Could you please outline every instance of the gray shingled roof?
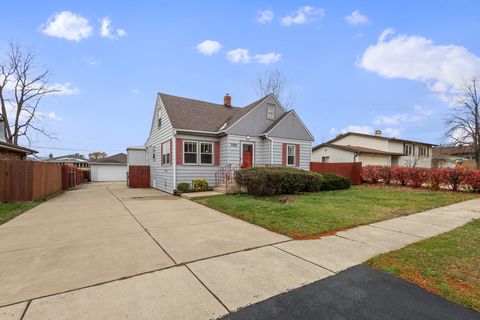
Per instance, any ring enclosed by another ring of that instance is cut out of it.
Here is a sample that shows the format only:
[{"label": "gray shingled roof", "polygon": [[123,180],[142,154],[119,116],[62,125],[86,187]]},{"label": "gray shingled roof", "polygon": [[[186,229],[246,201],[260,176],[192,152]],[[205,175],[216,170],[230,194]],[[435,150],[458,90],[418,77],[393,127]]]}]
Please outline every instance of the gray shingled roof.
[{"label": "gray shingled roof", "polygon": [[[222,104],[218,104],[186,98],[159,93],[159,95],[174,129],[179,129],[212,132],[219,132],[220,128],[224,129],[228,128],[267,97],[262,98],[247,106],[242,108],[233,106],[229,107]],[[225,124],[226,126],[222,128]]]},{"label": "gray shingled roof", "polygon": [[97,161],[92,161],[91,164],[127,164],[127,155],[124,153],[119,153],[105,158],[96,160]]}]

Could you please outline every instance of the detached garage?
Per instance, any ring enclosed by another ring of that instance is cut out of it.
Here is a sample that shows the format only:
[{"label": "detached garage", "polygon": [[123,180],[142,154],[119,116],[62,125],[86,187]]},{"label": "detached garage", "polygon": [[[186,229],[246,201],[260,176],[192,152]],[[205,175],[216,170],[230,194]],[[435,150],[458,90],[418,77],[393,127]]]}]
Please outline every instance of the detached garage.
[{"label": "detached garage", "polygon": [[123,153],[120,153],[115,155],[101,159],[95,161],[90,163],[91,175],[91,181],[97,182],[104,181],[127,181],[127,173],[128,169],[127,164],[127,155]]}]

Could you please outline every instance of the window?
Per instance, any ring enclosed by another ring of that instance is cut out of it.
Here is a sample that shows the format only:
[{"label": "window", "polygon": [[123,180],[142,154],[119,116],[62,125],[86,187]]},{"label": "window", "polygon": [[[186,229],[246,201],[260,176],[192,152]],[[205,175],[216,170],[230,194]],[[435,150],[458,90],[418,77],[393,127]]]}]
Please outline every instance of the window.
[{"label": "window", "polygon": [[187,164],[197,164],[197,143],[195,142],[184,142],[184,163]]},{"label": "window", "polygon": [[425,146],[420,146],[419,153],[420,151],[420,156],[423,157],[428,157],[429,153],[428,155],[428,148]]},{"label": "window", "polygon": [[161,109],[158,113],[158,128],[160,128],[162,124],[162,116]]},{"label": "window", "polygon": [[156,158],[155,146],[153,146],[152,149],[152,159],[155,160]]},{"label": "window", "polygon": [[329,162],[329,158],[331,157],[328,156],[323,156],[322,159],[323,164],[324,163],[328,163]]},{"label": "window", "polygon": [[295,164],[295,146],[293,145],[288,145],[287,148],[287,165],[290,166],[294,166]]},{"label": "window", "polygon": [[404,147],[404,154],[408,156],[413,156],[414,154],[414,146],[411,144],[405,144]]},{"label": "window", "polygon": [[270,120],[275,120],[275,105],[273,104],[267,104],[267,119]]},{"label": "window", "polygon": [[162,165],[167,164],[171,164],[171,143],[172,142],[168,141],[162,144]]},{"label": "window", "polygon": [[200,143],[200,163],[203,164],[213,164],[213,144],[211,143]]}]

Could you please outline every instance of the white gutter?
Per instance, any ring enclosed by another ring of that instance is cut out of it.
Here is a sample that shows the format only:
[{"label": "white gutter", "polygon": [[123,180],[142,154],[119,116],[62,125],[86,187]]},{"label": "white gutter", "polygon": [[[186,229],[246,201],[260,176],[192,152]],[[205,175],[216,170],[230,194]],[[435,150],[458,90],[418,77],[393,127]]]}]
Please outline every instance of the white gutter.
[{"label": "white gutter", "polygon": [[177,189],[176,188],[176,161],[177,163],[176,155],[177,157],[176,148],[176,134],[177,134],[176,130],[173,131],[172,148],[172,154],[173,152],[171,159],[172,157],[173,173],[173,190]]},{"label": "white gutter", "polygon": [[273,140],[266,135],[265,134],[265,138],[270,141],[270,165],[273,165]]}]

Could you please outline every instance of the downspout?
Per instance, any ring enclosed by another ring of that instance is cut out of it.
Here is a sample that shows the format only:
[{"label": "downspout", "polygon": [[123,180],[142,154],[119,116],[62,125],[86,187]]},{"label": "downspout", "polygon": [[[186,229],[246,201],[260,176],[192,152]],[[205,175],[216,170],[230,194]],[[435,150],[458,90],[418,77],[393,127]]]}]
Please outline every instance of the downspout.
[{"label": "downspout", "polygon": [[176,186],[176,165],[177,161],[176,156],[177,158],[176,147],[176,134],[177,134],[176,130],[173,131],[172,146],[172,156],[173,174],[173,190],[175,194]]},{"label": "downspout", "polygon": [[356,162],[356,159],[359,154],[359,152],[354,152],[354,155],[353,162]]},{"label": "downspout", "polygon": [[270,164],[272,167],[273,163],[273,140],[271,139],[266,135],[265,134],[265,138],[269,140],[270,142]]}]

